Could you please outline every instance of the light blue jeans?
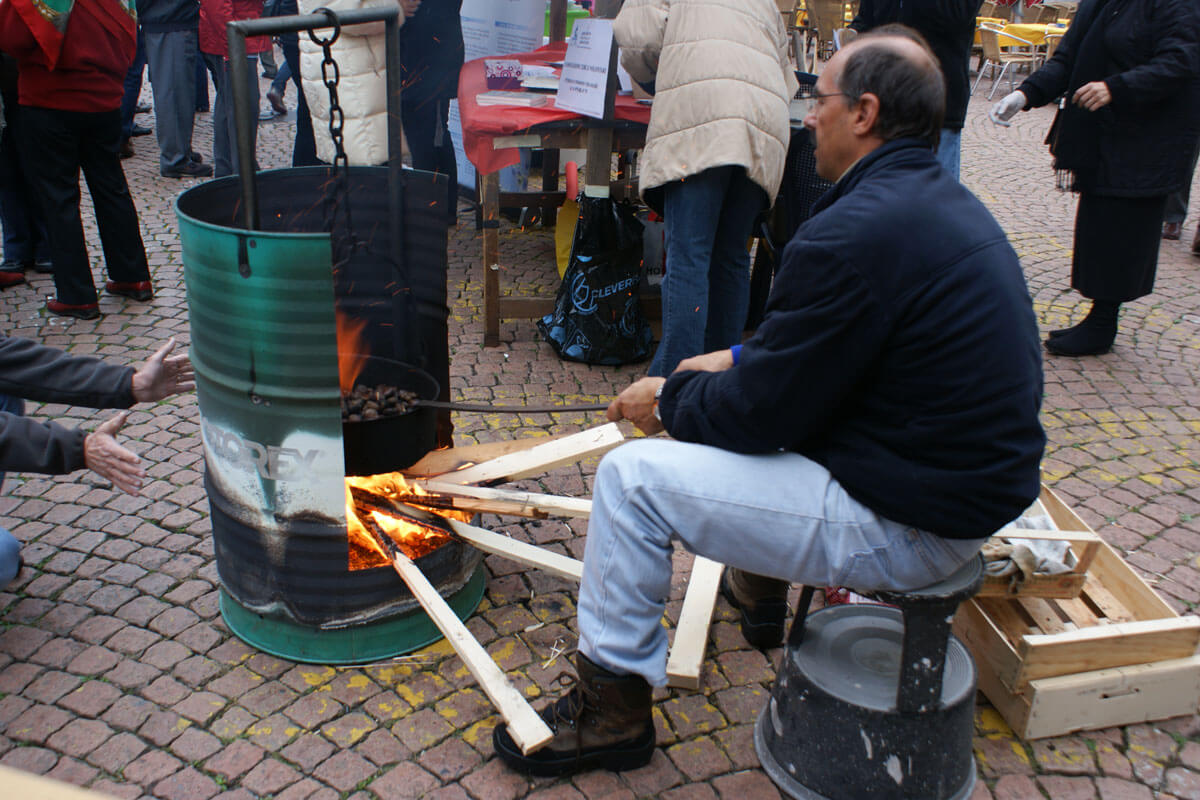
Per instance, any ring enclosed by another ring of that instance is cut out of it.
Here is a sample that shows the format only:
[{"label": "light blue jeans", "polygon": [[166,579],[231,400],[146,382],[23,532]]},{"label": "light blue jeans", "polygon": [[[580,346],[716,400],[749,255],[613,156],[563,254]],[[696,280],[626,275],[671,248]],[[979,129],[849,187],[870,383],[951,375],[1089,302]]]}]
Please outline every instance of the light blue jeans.
[{"label": "light blue jeans", "polygon": [[664,185],[666,268],[662,286],[662,338],[648,372],[651,376],[668,376],[682,359],[739,344],[748,310],[750,277],[747,244],[755,220],[766,204],[767,194],[749,178],[742,166],[725,166],[708,169],[699,174]]},{"label": "light blue jeans", "polygon": [[960,177],[961,136],[961,130],[955,130],[944,128],[940,131],[939,145],[935,154],[938,160],[947,171],[957,179]]},{"label": "light blue jeans", "polygon": [[[4,587],[17,576],[20,566],[20,542],[7,530],[0,527],[0,588]],[[0,412],[22,415],[24,410],[24,403],[22,399],[0,394]],[[0,489],[3,485],[5,473],[0,472]]]},{"label": "light blue jeans", "polygon": [[813,586],[846,586],[853,589],[912,589],[935,583],[953,572],[978,552],[985,539],[950,540],[883,518],[850,497],[826,469],[799,454],[742,455],[712,447],[658,438],[626,443],[603,458],[597,474],[587,538],[578,612],[579,650],[592,661],[616,673],[641,675],[654,686],[666,685],[667,636],[661,622],[671,585],[673,541],[692,552],[743,570]]}]

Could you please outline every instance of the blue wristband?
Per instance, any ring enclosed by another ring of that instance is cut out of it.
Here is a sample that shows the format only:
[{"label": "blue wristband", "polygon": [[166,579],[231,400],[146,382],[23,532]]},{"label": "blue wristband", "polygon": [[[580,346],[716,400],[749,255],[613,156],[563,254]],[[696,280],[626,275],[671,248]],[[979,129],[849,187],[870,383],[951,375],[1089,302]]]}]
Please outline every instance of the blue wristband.
[{"label": "blue wristband", "polygon": [[734,345],[730,348],[732,356],[733,363],[736,367],[739,361],[741,352],[743,345],[739,344]]}]

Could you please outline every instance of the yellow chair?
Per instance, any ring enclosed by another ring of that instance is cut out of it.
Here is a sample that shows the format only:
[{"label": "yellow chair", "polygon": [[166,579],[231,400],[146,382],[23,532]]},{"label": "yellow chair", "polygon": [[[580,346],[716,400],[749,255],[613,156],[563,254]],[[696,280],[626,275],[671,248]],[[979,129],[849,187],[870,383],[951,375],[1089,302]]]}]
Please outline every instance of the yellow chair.
[{"label": "yellow chair", "polygon": [[[1029,48],[1028,51],[1014,51],[1000,45],[999,41],[1000,31],[988,26],[981,26],[978,30],[984,58],[979,70],[979,74],[971,92],[972,96],[983,77],[984,69],[989,67],[993,75],[993,84],[987,98],[991,99],[999,82],[1012,67],[1026,65],[1032,69],[1035,63],[1036,56],[1033,51],[1032,43],[1009,34],[1004,34],[1006,41],[1012,41]],[[1015,86],[1015,76],[1010,72],[1010,92]],[[996,74],[997,67],[1000,71]]]}]

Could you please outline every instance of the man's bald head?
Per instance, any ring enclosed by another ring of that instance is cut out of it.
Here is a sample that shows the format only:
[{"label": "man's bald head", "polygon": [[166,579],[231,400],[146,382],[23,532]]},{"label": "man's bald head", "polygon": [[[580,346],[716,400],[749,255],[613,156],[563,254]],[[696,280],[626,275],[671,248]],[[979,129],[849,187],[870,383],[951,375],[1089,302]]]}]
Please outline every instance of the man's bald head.
[{"label": "man's bald head", "polygon": [[854,103],[867,92],[879,98],[879,115],[872,132],[884,141],[910,137],[923,140],[936,149],[945,112],[945,81],[936,58],[921,35],[914,30],[900,25],[886,25],[856,38],[838,53],[838,72],[835,79],[838,90],[844,94],[848,103]]}]

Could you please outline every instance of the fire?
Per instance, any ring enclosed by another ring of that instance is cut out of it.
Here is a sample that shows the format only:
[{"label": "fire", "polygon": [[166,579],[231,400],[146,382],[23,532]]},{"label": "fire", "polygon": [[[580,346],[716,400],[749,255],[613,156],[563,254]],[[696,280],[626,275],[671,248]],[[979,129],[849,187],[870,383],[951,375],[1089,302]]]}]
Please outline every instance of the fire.
[{"label": "fire", "polygon": [[357,378],[365,364],[367,349],[362,335],[367,321],[352,318],[340,312],[336,312],[336,331],[339,356],[339,381],[342,394],[348,396],[353,389]]},{"label": "fire", "polygon": [[[450,541],[450,535],[447,531],[396,512],[391,507],[393,503],[431,511],[441,516],[465,522],[471,518],[468,512],[444,509],[412,501],[417,497],[436,497],[415,484],[409,483],[401,473],[386,473],[372,476],[347,476],[346,481],[346,512],[349,547],[349,569],[357,570],[390,565],[391,559],[375,536],[382,535],[390,537],[409,558],[416,559],[433,551]],[[368,500],[357,501],[354,494],[379,496],[382,502],[372,507]]]}]

